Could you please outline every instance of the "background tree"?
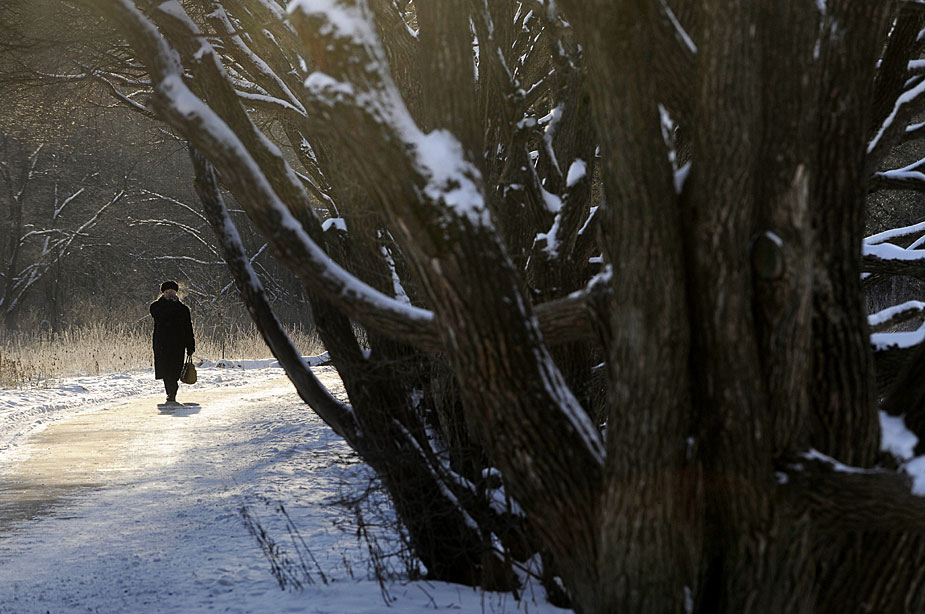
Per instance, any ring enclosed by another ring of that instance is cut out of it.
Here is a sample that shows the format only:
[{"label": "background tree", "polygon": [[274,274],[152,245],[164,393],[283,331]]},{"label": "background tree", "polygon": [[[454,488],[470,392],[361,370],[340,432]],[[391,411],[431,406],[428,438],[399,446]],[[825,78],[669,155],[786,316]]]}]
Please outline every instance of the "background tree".
[{"label": "background tree", "polygon": [[[93,174],[83,176],[75,186],[65,186],[55,182],[50,193],[32,195],[37,183],[37,174],[50,172],[53,160],[40,165],[43,157],[41,144],[31,152],[1,134],[4,158],[0,163],[0,176],[5,188],[0,226],[0,256],[4,265],[0,278],[3,284],[0,305],[3,309],[5,327],[10,330],[15,327],[16,319],[28,296],[46,277],[52,277],[49,326],[57,332],[61,298],[59,288],[63,269],[76,251],[92,243],[91,234],[107,210],[125,195],[124,189],[111,194],[101,194],[92,184]],[[29,206],[28,200],[44,200],[41,206]],[[80,206],[80,200],[90,200],[89,211]],[[72,213],[77,208],[85,210],[79,213]]]},{"label": "background tree", "polygon": [[[148,71],[153,112],[193,144],[198,193],[252,315],[304,399],[378,471],[389,490],[415,550],[433,577],[496,586],[511,585],[510,561],[539,551],[547,556],[545,570],[561,576],[577,611],[903,611],[923,608],[921,500],[909,487],[912,468],[882,454],[878,402],[921,436],[918,350],[883,342],[876,363],[862,298],[861,274],[885,276],[920,259],[911,245],[861,249],[866,193],[871,186],[916,188],[916,166],[894,174],[876,172],[896,143],[920,133],[913,121],[925,96],[917,65],[924,16],[918,3],[670,1],[584,2],[366,1],[154,2],[80,0],[106,16],[131,45],[130,60]],[[243,207],[275,253],[306,285],[315,323],[344,380],[349,407],[324,392],[281,331],[227,214],[222,187]],[[506,546],[504,559],[489,547],[497,538]],[[353,323],[366,333],[361,347]]]},{"label": "background tree", "polygon": [[[54,332],[101,324],[121,330],[147,327],[147,305],[156,295],[159,284],[167,276],[185,282],[185,293],[200,317],[200,334],[222,340],[252,326],[233,291],[230,277],[202,214],[188,203],[197,203],[185,142],[170,133],[143,107],[151,86],[143,67],[133,63],[125,44],[100,25],[101,19],[72,5],[50,0],[11,0],[0,7],[0,94],[5,102],[0,111],[0,163],[6,172],[0,179],[0,215],[3,225],[3,289],[9,283],[28,290],[17,300],[13,295],[3,305],[15,305],[0,336],[3,342],[48,329]],[[253,230],[240,210],[233,205],[232,216],[241,223],[243,241],[280,317],[288,324],[305,319],[302,291],[298,279],[270,257],[266,244]],[[44,239],[63,238],[121,191],[121,198],[78,235],[69,236],[67,253],[58,258],[53,243],[44,246]],[[24,174],[33,161],[35,165],[20,203],[14,197],[23,186]],[[27,237],[13,264],[11,249],[23,235]],[[81,187],[82,191],[54,219],[54,212]],[[24,225],[21,232],[10,225],[17,219]],[[26,158],[38,149],[32,162]]]}]

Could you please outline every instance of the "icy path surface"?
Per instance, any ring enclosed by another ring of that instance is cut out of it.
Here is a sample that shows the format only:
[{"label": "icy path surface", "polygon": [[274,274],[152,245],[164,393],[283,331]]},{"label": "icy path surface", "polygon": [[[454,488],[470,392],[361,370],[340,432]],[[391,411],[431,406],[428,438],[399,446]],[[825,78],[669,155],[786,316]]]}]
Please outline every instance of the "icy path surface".
[{"label": "icy path surface", "polygon": [[[180,388],[182,406],[166,407],[158,384],[126,395],[105,394],[114,377],[83,378],[76,405],[63,395],[52,403],[25,394],[17,401],[27,416],[17,418],[0,392],[0,434],[7,438],[0,455],[0,614],[135,613],[310,613],[431,612],[444,609],[465,614],[500,612],[562,613],[537,595],[520,604],[507,595],[486,594],[464,587],[440,583],[395,581],[382,586],[370,576],[367,543],[357,541],[355,515],[334,500],[355,496],[367,487],[371,474],[350,449],[303,404],[279,369],[252,364],[253,369],[214,373],[212,367],[200,370],[200,385]],[[282,503],[317,562],[306,561],[313,581],[301,590],[281,590],[255,538],[248,532],[240,510],[245,507],[290,558],[297,558],[278,505]],[[375,532],[383,551],[396,547],[394,535],[382,528]],[[338,383],[333,368],[316,369],[332,386]],[[375,521],[374,509],[364,513]]]}]

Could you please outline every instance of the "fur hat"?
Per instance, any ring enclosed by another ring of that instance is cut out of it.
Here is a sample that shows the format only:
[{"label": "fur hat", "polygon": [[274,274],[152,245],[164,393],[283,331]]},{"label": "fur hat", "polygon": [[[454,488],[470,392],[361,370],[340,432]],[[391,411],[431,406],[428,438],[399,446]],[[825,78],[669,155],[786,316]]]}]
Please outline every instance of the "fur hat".
[{"label": "fur hat", "polygon": [[179,292],[179,287],[176,281],[169,280],[162,283],[159,290],[163,293],[166,289],[172,289]]}]

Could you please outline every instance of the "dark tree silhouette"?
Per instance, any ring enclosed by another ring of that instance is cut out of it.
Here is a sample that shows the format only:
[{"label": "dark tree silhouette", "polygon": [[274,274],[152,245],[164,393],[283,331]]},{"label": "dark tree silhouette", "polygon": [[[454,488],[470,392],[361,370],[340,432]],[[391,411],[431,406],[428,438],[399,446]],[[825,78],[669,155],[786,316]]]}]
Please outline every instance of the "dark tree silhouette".
[{"label": "dark tree silhouette", "polygon": [[[674,0],[478,2],[474,0],[169,1],[79,0],[109,18],[150,75],[149,109],[192,144],[200,198],[249,309],[302,396],[383,478],[417,553],[433,577],[503,588],[515,584],[510,562],[541,553],[546,574],[560,576],[578,612],[898,612],[925,608],[921,499],[910,485],[912,468],[883,453],[878,401],[918,435],[925,435],[916,345],[894,335],[871,345],[861,278],[922,274],[918,246],[872,239],[862,248],[865,197],[870,189],[921,189],[925,181],[917,166],[880,171],[893,147],[924,132],[914,121],[925,100],[919,57],[925,13],[919,2]],[[223,205],[223,188],[242,205],[281,261],[299,275],[310,296],[315,323],[346,385],[348,406],[321,389],[276,323]]]}]

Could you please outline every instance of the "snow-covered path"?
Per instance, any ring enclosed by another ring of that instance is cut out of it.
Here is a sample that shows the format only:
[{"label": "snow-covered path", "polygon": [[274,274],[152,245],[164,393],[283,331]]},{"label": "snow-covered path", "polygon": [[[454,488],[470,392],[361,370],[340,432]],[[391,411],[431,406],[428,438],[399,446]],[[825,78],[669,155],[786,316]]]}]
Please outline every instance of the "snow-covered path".
[{"label": "snow-covered path", "polygon": [[[355,518],[344,506],[331,504],[334,498],[363,491],[371,474],[338,437],[307,409],[278,369],[230,386],[183,387],[180,397],[183,406],[164,407],[161,394],[98,403],[90,413],[73,411],[10,446],[0,458],[0,614],[91,613],[303,612],[308,613],[421,612],[447,608],[459,612],[562,612],[544,603],[541,596],[520,605],[505,595],[486,595],[468,588],[438,583],[392,583],[383,591],[368,573],[368,546],[355,538]],[[257,542],[244,525],[240,509],[245,506],[290,557],[297,560],[278,504],[282,503],[317,562],[306,564],[315,583],[299,591],[281,591]],[[316,370],[336,386],[336,373],[328,366]],[[393,547],[388,531],[379,533],[384,551]]]}]

